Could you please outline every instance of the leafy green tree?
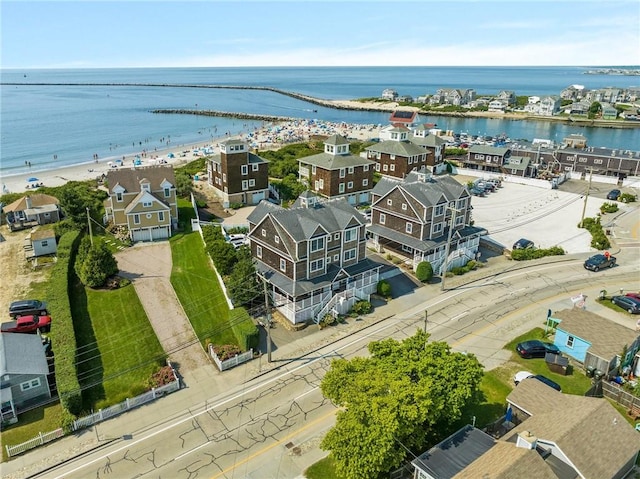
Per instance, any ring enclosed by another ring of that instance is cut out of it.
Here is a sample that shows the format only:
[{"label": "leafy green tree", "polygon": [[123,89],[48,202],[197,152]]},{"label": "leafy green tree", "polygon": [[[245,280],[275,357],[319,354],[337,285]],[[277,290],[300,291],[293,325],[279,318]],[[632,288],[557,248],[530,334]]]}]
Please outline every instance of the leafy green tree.
[{"label": "leafy green tree", "polygon": [[602,106],[600,102],[594,101],[590,106],[588,112],[588,118],[592,119],[600,116],[602,111]]},{"label": "leafy green tree", "polygon": [[332,361],[331,368],[321,382],[322,393],[342,409],[338,411],[336,425],[327,433],[320,447],[331,452],[338,475],[346,479],[365,479],[374,478],[400,465],[406,459],[407,449],[417,453],[451,433],[455,422],[459,420],[467,407],[480,399],[479,387],[483,376],[482,366],[474,355],[450,351],[450,346],[443,342],[428,342],[429,335],[420,329],[413,336],[400,342],[390,339],[369,343],[369,358],[357,357],[351,360],[337,359]]},{"label": "leafy green tree", "polygon": [[243,246],[238,249],[236,256],[237,260],[225,282],[230,297],[234,305],[238,306],[247,303],[260,294],[260,288],[251,251],[248,247]]},{"label": "leafy green tree", "polygon": [[424,282],[430,281],[434,275],[433,268],[430,262],[426,261],[421,261],[418,265],[416,269],[416,276],[419,281]]},{"label": "leafy green tree", "polygon": [[213,262],[218,272],[222,276],[226,276],[230,274],[236,263],[236,251],[232,244],[222,240],[216,240],[210,243],[207,243],[206,250]]},{"label": "leafy green tree", "polygon": [[92,245],[89,237],[84,237],[81,242],[75,264],[76,273],[83,284],[89,287],[96,288],[104,285],[109,277],[115,275],[118,271],[117,261],[105,243],[101,241],[97,241]]},{"label": "leafy green tree", "polygon": [[287,201],[294,200],[303,192],[307,189],[307,185],[302,182],[298,181],[297,175],[291,174],[287,174],[280,182],[275,181],[273,182],[274,186],[280,194],[283,201]]},{"label": "leafy green tree", "polygon": [[176,196],[183,198],[188,197],[193,190],[193,183],[192,178],[189,173],[185,170],[175,170],[176,184]]},{"label": "leafy green tree", "polygon": [[95,214],[102,211],[103,207],[103,201],[107,198],[107,193],[101,190],[96,189],[90,182],[86,182],[71,181],[62,186],[51,189],[51,194],[60,200],[60,206],[68,221],[72,223],[77,228],[84,228],[87,224],[87,207],[91,213]]}]

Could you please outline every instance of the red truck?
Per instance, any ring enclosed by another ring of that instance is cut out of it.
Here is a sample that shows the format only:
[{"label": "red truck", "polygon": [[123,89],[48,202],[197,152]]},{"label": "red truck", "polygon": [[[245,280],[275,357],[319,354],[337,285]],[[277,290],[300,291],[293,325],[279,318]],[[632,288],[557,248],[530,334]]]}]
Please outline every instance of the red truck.
[{"label": "red truck", "polygon": [[51,320],[51,316],[42,316],[30,315],[28,316],[22,316],[13,321],[2,323],[0,326],[1,332],[18,333],[35,333],[39,330],[42,332],[46,332],[50,330]]}]

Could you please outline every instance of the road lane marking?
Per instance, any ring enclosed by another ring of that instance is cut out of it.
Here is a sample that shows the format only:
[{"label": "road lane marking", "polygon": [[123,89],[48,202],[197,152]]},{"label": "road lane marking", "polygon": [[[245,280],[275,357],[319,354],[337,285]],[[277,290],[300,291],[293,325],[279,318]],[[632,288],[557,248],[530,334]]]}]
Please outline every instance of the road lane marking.
[{"label": "road lane marking", "polygon": [[461,318],[462,317],[466,316],[468,313],[469,312],[465,312],[458,314],[458,315],[451,318],[450,317],[450,321],[457,320]]},{"label": "road lane marking", "polygon": [[306,424],[295,431],[287,435],[281,439],[257,452],[254,453],[230,467],[211,477],[211,479],[216,479],[236,469],[237,467],[246,463],[258,456],[263,454],[268,451],[290,439],[301,432],[318,423],[325,420],[330,416],[335,414],[337,409],[336,409]]}]

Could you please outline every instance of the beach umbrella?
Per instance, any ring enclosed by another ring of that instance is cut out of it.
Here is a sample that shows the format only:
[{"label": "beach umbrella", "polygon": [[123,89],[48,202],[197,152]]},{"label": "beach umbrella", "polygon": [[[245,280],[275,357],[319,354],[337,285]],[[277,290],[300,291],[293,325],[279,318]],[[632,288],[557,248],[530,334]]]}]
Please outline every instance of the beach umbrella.
[{"label": "beach umbrella", "polygon": [[39,181],[39,179],[35,177],[29,177],[31,178],[27,179],[27,182],[35,182]]}]

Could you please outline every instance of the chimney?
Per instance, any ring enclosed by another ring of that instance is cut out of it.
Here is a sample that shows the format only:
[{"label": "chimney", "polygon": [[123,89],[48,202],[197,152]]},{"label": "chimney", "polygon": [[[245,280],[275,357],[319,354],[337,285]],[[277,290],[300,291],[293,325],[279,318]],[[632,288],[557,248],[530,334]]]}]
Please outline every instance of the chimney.
[{"label": "chimney", "polygon": [[30,196],[26,196],[25,199],[26,205],[26,209],[31,209],[32,207],[32,201]]},{"label": "chimney", "polygon": [[537,442],[537,438],[531,432],[527,431],[522,431],[524,432],[518,433],[517,437],[516,446],[518,447],[532,450],[536,448]]}]

